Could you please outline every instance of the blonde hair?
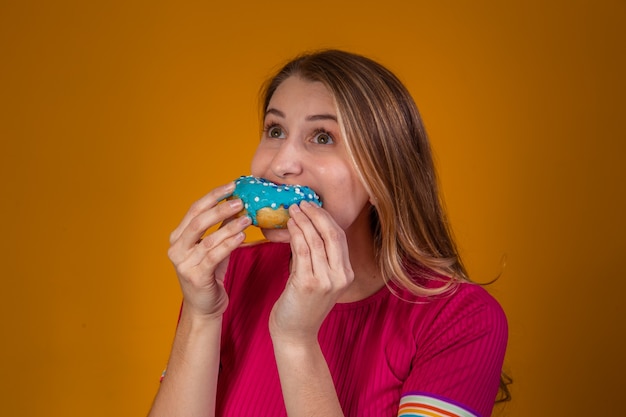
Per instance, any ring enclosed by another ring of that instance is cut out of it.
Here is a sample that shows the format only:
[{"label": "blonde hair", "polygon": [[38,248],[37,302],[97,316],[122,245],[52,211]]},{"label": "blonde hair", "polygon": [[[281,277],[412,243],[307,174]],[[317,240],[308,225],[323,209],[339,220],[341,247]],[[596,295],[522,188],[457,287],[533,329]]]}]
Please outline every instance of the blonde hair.
[{"label": "blonde hair", "polygon": [[[471,282],[455,245],[438,190],[438,182],[429,142],[417,106],[407,89],[393,73],[373,60],[356,54],[335,50],[326,50],[299,56],[285,65],[262,89],[261,102],[261,121],[276,88],[287,78],[296,75],[308,80],[322,82],[334,96],[342,129],[354,165],[374,203],[370,216],[372,232],[375,238],[379,267],[386,284],[394,291],[393,284],[418,296],[432,296],[444,294],[454,290],[460,282]],[[503,372],[500,381],[500,391],[495,403],[509,401],[511,397],[508,386],[513,381]]]},{"label": "blonde hair", "polygon": [[300,56],[286,64],[263,88],[261,94],[262,117],[277,87],[287,78],[296,75],[308,80],[322,82],[334,96],[340,121],[354,165],[374,203],[371,215],[371,225],[376,244],[379,267],[386,284],[392,283],[419,296],[442,294],[454,289],[459,282],[469,281],[450,231],[438,190],[437,180],[429,142],[418,110],[409,92],[397,77],[383,66],[368,58],[352,53],[335,50],[325,50]]}]

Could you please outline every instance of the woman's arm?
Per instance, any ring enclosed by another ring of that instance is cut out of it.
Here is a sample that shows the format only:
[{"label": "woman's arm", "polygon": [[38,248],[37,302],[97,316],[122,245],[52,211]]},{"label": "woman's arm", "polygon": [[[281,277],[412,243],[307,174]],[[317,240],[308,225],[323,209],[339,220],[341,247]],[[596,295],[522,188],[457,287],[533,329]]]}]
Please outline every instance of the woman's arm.
[{"label": "woman's arm", "polygon": [[332,219],[326,211],[312,204],[303,202],[300,209],[295,205],[290,208],[291,218],[288,223],[292,253],[291,273],[285,289],[270,314],[270,330],[287,413],[291,417],[307,416],[336,417],[343,415],[331,374],[318,342],[319,327],[339,298],[353,281],[354,276],[349,260],[347,243],[344,232]]},{"label": "woman's arm", "polygon": [[[475,284],[461,284],[454,294],[440,300],[442,307],[438,308],[436,316],[422,329],[416,341],[421,353],[413,361],[411,371],[404,382],[403,389],[404,395],[401,401],[401,412],[407,407],[407,403],[427,404],[437,399],[438,407],[445,410],[451,415],[472,416],[487,416],[491,415],[499,385],[500,378],[508,337],[508,327],[505,313],[495,298],[483,288]],[[466,409],[464,413],[455,414],[458,407]],[[408,413],[399,415],[412,415],[413,407],[408,407]],[[446,406],[442,404],[455,404]]]},{"label": "woman's arm", "polygon": [[[228,297],[223,283],[226,269],[231,252],[242,243],[245,237],[243,231],[250,223],[249,217],[232,218],[242,207],[242,200],[236,199],[218,204],[234,190],[234,182],[214,190],[193,204],[181,223],[171,234],[168,255],[174,266],[181,286],[184,303],[171,352],[166,375],[161,383],[150,412],[149,417],[164,416],[191,417],[215,415],[215,409],[219,363],[222,316],[228,304]],[[222,227],[203,238],[208,229],[221,223]]]},{"label": "woman's arm", "polygon": [[274,343],[274,350],[287,412],[290,417],[305,416],[343,417],[343,413],[339,402],[331,375],[325,359],[317,342],[309,345],[296,345],[288,343],[284,343],[277,339]]},{"label": "woman's arm", "polygon": [[222,320],[221,316],[213,317],[194,317],[186,312],[184,306],[178,326],[166,372],[148,417],[165,416],[214,416],[217,381],[219,366],[220,337]]}]

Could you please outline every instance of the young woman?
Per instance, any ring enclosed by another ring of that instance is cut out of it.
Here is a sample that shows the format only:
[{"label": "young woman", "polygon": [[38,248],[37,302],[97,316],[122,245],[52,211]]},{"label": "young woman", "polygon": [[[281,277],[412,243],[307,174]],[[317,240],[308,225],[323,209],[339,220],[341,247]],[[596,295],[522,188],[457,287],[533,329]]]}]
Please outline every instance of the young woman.
[{"label": "young woman", "polygon": [[[373,60],[351,53],[329,50],[301,56],[290,62],[265,86],[262,101],[263,133],[251,166],[251,174],[279,183],[307,185],[322,197],[323,208],[307,203],[292,206],[287,229],[263,231],[268,242],[242,246],[249,217],[234,217],[242,208],[241,199],[224,200],[234,189],[233,182],[217,188],[195,203],[171,235],[170,254],[185,298],[167,370],[152,407],[150,416],[441,416],[489,416],[497,394],[507,339],[507,322],[501,307],[482,287],[469,281],[449,231],[439,197],[429,144],[417,109],[409,93],[394,75]],[[202,239],[208,229],[220,223],[222,227]]]}]

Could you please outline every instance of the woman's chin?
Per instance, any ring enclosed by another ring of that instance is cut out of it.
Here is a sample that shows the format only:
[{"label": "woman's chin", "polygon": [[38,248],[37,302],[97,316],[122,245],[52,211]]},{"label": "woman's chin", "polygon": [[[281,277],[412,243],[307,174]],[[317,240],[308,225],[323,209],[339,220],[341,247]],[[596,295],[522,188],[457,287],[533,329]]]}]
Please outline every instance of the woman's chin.
[{"label": "woman's chin", "polygon": [[261,229],[261,231],[264,236],[268,241],[278,243],[288,243],[290,240],[290,235],[288,229]]}]

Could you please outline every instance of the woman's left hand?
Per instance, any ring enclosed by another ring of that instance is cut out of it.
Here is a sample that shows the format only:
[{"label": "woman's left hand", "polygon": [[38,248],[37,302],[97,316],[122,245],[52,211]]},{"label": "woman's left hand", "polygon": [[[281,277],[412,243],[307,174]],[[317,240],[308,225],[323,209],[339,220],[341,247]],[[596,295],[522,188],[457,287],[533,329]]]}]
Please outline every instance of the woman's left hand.
[{"label": "woman's left hand", "polygon": [[269,325],[273,340],[296,344],[304,344],[317,343],[318,332],[323,321],[343,293],[353,281],[354,275],[350,261],[345,233],[325,210],[314,204],[303,202],[300,207],[294,205],[289,208],[291,218],[288,223],[292,253],[291,272],[284,291],[272,309]]}]

